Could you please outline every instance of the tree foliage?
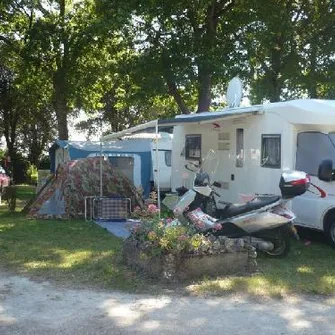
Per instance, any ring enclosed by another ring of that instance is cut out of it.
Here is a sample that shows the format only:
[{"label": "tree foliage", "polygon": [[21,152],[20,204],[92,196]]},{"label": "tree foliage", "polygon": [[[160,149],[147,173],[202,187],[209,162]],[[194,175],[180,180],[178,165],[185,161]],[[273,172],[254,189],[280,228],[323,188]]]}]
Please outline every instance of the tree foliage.
[{"label": "tree foliage", "polygon": [[328,96],[323,93],[321,88],[328,84],[328,93],[334,79],[329,73],[334,66],[334,54],[335,48],[334,39],[331,28],[335,22],[334,11],[334,1],[326,0],[311,1],[307,0],[269,0],[266,6],[262,3],[255,1],[252,5],[254,12],[250,17],[250,23],[243,28],[243,46],[248,53],[250,73],[249,71],[252,101],[257,102],[268,100],[273,102],[281,100],[306,96],[313,98]]},{"label": "tree foliage", "polygon": [[235,68],[233,58],[235,51],[235,37],[244,19],[242,6],[236,1],[222,0],[218,1],[208,0],[189,1],[179,0],[170,2],[152,1],[143,3],[136,12],[137,16],[133,19],[133,29],[137,30],[137,39],[135,44],[145,62],[149,65],[153,73],[157,74],[156,80],[163,82],[178,105],[179,109],[182,113],[188,113],[196,106],[198,112],[209,110],[212,98],[212,87],[226,82],[228,77],[234,73]]},{"label": "tree foliage", "polygon": [[200,112],[215,109],[213,101],[222,100],[229,79],[238,74],[249,88],[249,97],[252,102],[275,101],[300,97],[323,98],[334,98],[335,40],[333,30],[335,21],[333,0],[271,0],[264,2],[253,0],[198,0],[144,1],[86,0],[81,1],[69,0],[3,0],[0,4],[0,61],[1,71],[0,131],[6,138],[8,150],[24,154],[36,166],[47,144],[54,136],[56,128],[59,138],[68,139],[68,117],[83,111],[89,116],[88,120],[77,125],[94,134],[103,122],[112,132],[159,117],[173,116],[178,113]]}]

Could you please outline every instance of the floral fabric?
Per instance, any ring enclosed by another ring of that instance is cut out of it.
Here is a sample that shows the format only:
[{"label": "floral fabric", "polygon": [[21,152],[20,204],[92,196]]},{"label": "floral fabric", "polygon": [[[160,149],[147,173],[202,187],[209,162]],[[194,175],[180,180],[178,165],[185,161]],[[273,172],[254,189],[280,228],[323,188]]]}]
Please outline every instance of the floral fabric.
[{"label": "floral fabric", "polygon": [[[40,193],[29,209],[28,216],[33,217],[49,216],[45,213],[41,214],[40,210],[47,201],[59,202],[57,208],[64,208],[64,212],[59,214],[58,216],[73,218],[83,217],[85,209],[84,201],[86,196],[100,196],[100,157],[92,157],[68,162],[60,166],[57,171],[48,184]],[[132,206],[143,206],[143,200],[131,182],[123,175],[121,171],[114,167],[107,161],[102,160],[102,174],[103,196],[114,196],[130,198]],[[54,215],[54,213],[49,214]]]}]

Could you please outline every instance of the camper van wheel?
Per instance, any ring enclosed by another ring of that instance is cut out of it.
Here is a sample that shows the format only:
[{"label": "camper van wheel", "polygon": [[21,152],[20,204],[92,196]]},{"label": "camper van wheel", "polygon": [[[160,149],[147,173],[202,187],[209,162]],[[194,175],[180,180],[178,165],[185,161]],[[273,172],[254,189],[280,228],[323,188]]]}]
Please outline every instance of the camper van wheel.
[{"label": "camper van wheel", "polygon": [[277,236],[276,238],[271,240],[271,241],[274,245],[274,249],[270,251],[266,251],[266,255],[273,257],[284,257],[289,253],[291,244],[290,232],[288,226],[285,226],[278,229]]},{"label": "camper van wheel", "polygon": [[330,245],[335,248],[335,212],[332,212],[331,214],[327,216],[325,222],[324,227],[324,231]]}]

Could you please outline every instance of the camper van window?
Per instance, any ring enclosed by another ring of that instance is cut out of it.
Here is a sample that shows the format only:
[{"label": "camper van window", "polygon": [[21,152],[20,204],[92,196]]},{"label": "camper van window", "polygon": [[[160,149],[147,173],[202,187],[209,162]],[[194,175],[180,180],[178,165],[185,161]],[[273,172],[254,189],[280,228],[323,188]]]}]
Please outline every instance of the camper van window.
[{"label": "camper van window", "polygon": [[165,162],[166,166],[171,167],[171,159],[172,151],[170,150],[166,150],[165,153]]},{"label": "camper van window", "polygon": [[185,140],[185,158],[188,160],[197,160],[201,159],[201,135],[186,135]]},{"label": "camper van window", "polygon": [[266,134],[262,135],[262,145],[261,150],[262,148],[261,159],[261,166],[263,167],[274,168],[280,168],[281,166],[281,135],[277,134]]},{"label": "camper van window", "polygon": [[244,130],[240,128],[239,128],[237,129],[236,130],[236,167],[243,167],[244,153]]},{"label": "camper van window", "polygon": [[303,171],[311,175],[317,175],[318,167],[321,161],[325,159],[331,159],[335,161],[335,138],[334,134],[326,134],[318,132],[303,132],[298,134],[297,141],[296,165],[296,169]]}]

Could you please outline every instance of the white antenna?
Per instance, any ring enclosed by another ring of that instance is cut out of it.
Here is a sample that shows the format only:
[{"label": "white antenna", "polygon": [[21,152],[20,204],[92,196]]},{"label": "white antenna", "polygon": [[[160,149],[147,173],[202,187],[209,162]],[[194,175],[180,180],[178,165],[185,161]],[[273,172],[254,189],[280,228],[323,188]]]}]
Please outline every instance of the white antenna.
[{"label": "white antenna", "polygon": [[242,81],[238,78],[240,77],[235,77],[229,82],[226,95],[226,100],[227,102],[229,107],[239,107],[243,96],[243,88]]}]

